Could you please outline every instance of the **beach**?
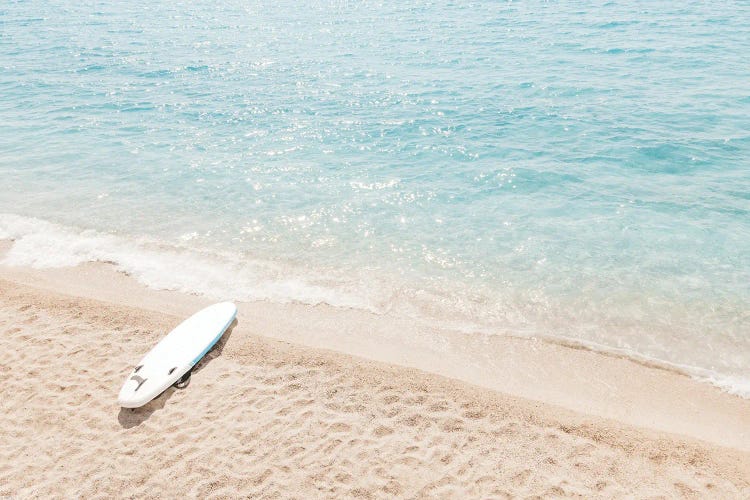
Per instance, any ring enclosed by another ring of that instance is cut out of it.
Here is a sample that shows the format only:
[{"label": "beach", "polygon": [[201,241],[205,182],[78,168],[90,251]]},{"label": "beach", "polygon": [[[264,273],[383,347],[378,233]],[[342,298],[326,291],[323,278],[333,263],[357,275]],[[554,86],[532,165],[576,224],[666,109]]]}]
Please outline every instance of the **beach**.
[{"label": "beach", "polygon": [[[345,312],[304,305],[240,304],[239,320],[198,366],[187,389],[171,389],[141,409],[120,409],[115,401],[117,392],[135,361],[188,313],[209,302],[205,297],[148,289],[104,263],[93,263],[73,268],[48,270],[3,266],[0,270],[0,326],[4,353],[1,435],[0,495],[12,497],[49,496],[205,497],[302,498],[351,497],[374,498],[629,497],[744,498],[750,494],[750,402],[673,371],[606,354],[526,339],[515,339],[514,366],[484,379],[481,368],[450,371],[451,362],[431,365],[430,353],[411,352],[411,359],[392,358],[386,345],[379,350],[358,338],[352,324],[371,339],[384,327],[378,319],[347,318]],[[321,341],[333,330],[346,331],[351,341],[334,349]],[[522,376],[525,362],[544,366],[536,380]],[[573,387],[567,394],[548,395],[565,389],[550,380]],[[571,379],[570,367],[578,364],[579,376]],[[631,389],[618,396],[618,383]]]},{"label": "beach", "polygon": [[[197,3],[27,0],[0,7],[0,415],[0,498],[686,498],[750,499],[750,190],[749,3],[651,2],[644,9],[614,2],[314,2],[269,1]],[[139,360],[183,321],[217,302],[233,302],[223,306],[184,327],[138,368]],[[143,398],[170,387],[143,407],[119,393],[127,378]],[[194,364],[188,387],[168,386]],[[191,324],[200,335],[181,342]]]}]

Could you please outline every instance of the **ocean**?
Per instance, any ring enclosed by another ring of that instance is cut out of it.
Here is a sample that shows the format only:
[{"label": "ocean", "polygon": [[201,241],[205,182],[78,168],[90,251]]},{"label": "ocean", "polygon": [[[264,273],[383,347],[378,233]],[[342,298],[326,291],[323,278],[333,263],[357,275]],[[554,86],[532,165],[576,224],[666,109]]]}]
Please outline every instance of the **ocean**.
[{"label": "ocean", "polygon": [[509,335],[556,339],[674,366],[741,396],[750,397],[750,6],[747,2],[412,2],[183,2],[32,0],[0,5],[0,238],[15,240],[3,263],[55,268],[90,261],[110,261],[148,286],[243,301],[303,302],[366,310],[477,335]]}]

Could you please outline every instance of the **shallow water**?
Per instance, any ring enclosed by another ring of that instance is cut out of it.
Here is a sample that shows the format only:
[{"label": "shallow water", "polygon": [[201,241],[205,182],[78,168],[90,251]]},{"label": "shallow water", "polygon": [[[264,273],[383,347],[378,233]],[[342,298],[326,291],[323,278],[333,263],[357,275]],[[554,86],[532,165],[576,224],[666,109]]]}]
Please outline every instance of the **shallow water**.
[{"label": "shallow water", "polygon": [[737,393],[750,396],[750,63],[750,7],[747,3],[705,4],[577,2],[566,3],[432,2],[332,3],[253,2],[189,3],[32,1],[0,6],[0,213],[0,236],[18,240],[6,261],[47,267],[91,260],[111,260],[149,285],[243,300],[322,302],[414,318],[431,324],[484,333],[562,337],[680,365]]}]

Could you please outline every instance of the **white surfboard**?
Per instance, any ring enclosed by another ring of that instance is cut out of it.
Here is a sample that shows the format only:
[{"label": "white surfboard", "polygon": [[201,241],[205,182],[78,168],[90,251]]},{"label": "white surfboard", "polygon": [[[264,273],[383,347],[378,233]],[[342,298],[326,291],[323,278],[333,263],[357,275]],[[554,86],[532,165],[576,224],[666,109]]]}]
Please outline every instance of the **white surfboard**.
[{"label": "white surfboard", "polygon": [[185,320],[168,334],[144,356],[128,377],[119,394],[118,401],[121,406],[127,408],[136,408],[144,405],[159,395],[186,374],[217,342],[235,319],[237,310],[233,303],[225,302],[206,307]]}]

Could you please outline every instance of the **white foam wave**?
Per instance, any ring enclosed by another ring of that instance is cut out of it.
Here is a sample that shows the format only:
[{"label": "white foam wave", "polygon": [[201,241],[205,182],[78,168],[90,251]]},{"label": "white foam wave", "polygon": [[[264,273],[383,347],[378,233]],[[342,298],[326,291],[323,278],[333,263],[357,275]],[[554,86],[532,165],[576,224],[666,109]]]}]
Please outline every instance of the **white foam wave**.
[{"label": "white foam wave", "polygon": [[0,239],[13,239],[13,244],[1,262],[6,265],[48,268],[75,266],[83,263],[100,261],[112,263],[119,271],[128,273],[147,286],[153,288],[200,294],[215,298],[245,301],[267,300],[280,303],[297,302],[315,305],[323,303],[338,307],[357,308],[378,312],[382,308],[371,300],[371,291],[356,281],[324,273],[305,270],[296,270],[291,266],[250,259],[237,254],[204,251],[183,246],[169,245],[142,238],[132,240],[91,230],[81,230],[34,218],[0,213]]},{"label": "white foam wave", "polygon": [[[296,302],[313,305],[327,304],[332,306],[367,310],[379,314],[387,312],[462,332],[489,335],[498,333],[498,327],[473,321],[473,316],[447,299],[447,295],[410,290],[392,283],[327,270],[300,268],[292,264],[254,259],[238,253],[214,251],[189,247],[191,239],[187,237],[172,245],[146,238],[128,238],[87,229],[79,229],[34,218],[0,213],[0,239],[14,241],[0,263],[7,265],[40,268],[70,267],[89,262],[108,262],[150,288],[200,294],[221,300],[254,301],[265,300],[280,303]],[[675,367],[698,380],[712,384],[729,393],[750,399],[750,379],[661,360],[628,350],[556,334],[555,338],[577,343],[599,351],[616,353]],[[541,333],[531,324],[524,328],[523,314],[518,311],[518,317],[510,317],[513,328],[503,330],[514,335],[535,336]],[[514,309],[506,303],[505,315],[512,315]]]},{"label": "white foam wave", "polygon": [[547,340],[558,344],[591,350],[596,352],[613,354],[634,360],[647,363],[657,367],[673,369],[700,382],[712,384],[723,391],[743,398],[750,399],[750,378],[734,375],[723,374],[715,371],[695,366],[672,362],[645,355],[631,349],[614,348],[599,343],[561,336],[557,337],[549,337],[541,336]]},{"label": "white foam wave", "polygon": [[726,392],[746,399],[750,399],[750,378],[731,375],[725,375],[714,372],[711,372],[700,370],[701,375],[696,375],[695,378],[700,381],[707,382],[717,387]]}]

